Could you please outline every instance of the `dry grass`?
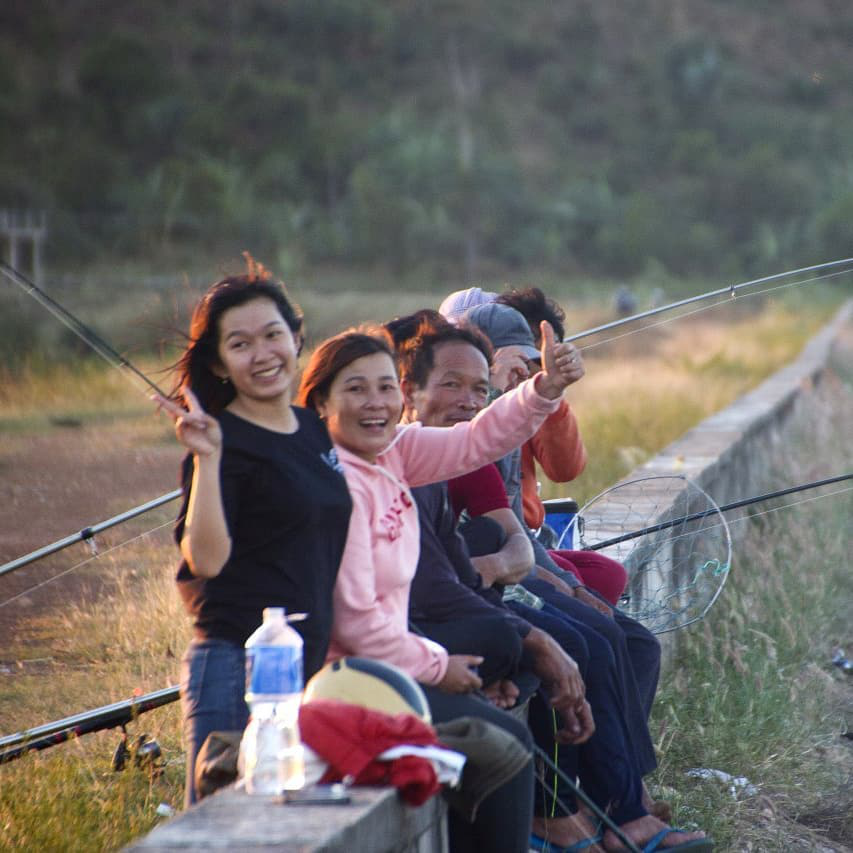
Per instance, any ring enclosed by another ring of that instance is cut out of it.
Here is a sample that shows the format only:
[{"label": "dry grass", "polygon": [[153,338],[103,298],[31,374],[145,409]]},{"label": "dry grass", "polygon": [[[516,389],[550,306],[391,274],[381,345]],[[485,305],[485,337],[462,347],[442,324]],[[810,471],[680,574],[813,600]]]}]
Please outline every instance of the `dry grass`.
[{"label": "dry grass", "polygon": [[[149,518],[148,525],[157,529],[123,545],[118,538],[114,549],[107,549],[75,574],[75,582],[84,592],[57,612],[45,613],[30,620],[12,645],[4,649],[4,657],[13,653],[21,663],[19,677],[6,680],[0,700],[0,726],[7,732],[33,725],[35,713],[45,720],[67,715],[71,707],[79,710],[129,697],[136,691],[150,692],[178,680],[178,660],[189,638],[187,619],[174,588],[175,548],[171,535],[172,522]],[[43,678],[46,670],[84,674],[80,677]]]},{"label": "dry grass", "polygon": [[[0,366],[0,434],[7,432],[29,433],[40,430],[58,421],[74,424],[93,423],[108,425],[131,421],[135,430],[145,422],[151,423],[152,406],[148,398],[150,393],[144,383],[124,368],[113,368],[95,356],[72,362],[49,363],[40,357],[34,357],[13,369]],[[156,367],[150,361],[140,361],[137,366],[157,383]]]},{"label": "dry grass", "polygon": [[[835,647],[850,648],[853,641],[853,577],[849,570],[849,520],[853,514],[853,495],[850,491],[776,513],[737,522],[740,534],[736,568],[724,595],[702,624],[684,632],[673,676],[660,692],[654,715],[662,764],[654,779],[664,795],[672,798],[680,819],[708,829],[723,851],[847,850],[853,843],[853,827],[850,823],[853,744],[839,737],[853,719],[853,681],[829,664]],[[814,460],[819,454],[821,470],[835,474],[845,470],[853,452],[848,426],[853,415],[853,386],[836,382],[828,391],[808,430],[789,449],[789,458],[775,473],[779,483],[805,481],[814,473]],[[756,793],[731,792],[728,785],[684,778],[686,769],[711,768],[748,778]]]},{"label": "dry grass", "polygon": [[[173,588],[174,548],[168,528],[97,559],[83,583],[102,584],[105,576],[112,580],[110,594],[93,590],[93,604],[75,604],[28,625],[29,657],[22,655],[18,675],[4,678],[0,702],[0,725],[8,733],[177,683],[178,659],[188,639],[188,623]],[[148,714],[128,727],[133,737],[145,733],[158,741],[168,762],[163,775],[155,778],[135,767],[116,774],[109,765],[120,736],[114,731],[97,733],[24,758],[0,769],[0,849],[33,850],[115,850],[151,829],[160,819],[155,811],[162,801],[179,808],[183,793],[183,759],[180,734],[180,712],[175,704]]]},{"label": "dry grass", "polygon": [[806,314],[796,303],[770,301],[758,312],[752,304],[703,313],[700,318],[688,319],[584,350],[587,372],[583,380],[567,391],[567,397],[576,413],[590,458],[585,472],[568,486],[555,485],[543,477],[543,497],[554,497],[568,493],[582,503],[608,487],[712,413],[720,410],[793,358],[830,315],[830,305]]}]

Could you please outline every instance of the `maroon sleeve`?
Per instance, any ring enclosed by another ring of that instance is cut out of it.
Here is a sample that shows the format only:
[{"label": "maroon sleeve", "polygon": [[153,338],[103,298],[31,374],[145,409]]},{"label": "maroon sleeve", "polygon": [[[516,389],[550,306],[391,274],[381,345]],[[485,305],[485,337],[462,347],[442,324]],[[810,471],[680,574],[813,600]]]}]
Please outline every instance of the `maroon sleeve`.
[{"label": "maroon sleeve", "polygon": [[448,483],[449,494],[454,511],[457,516],[465,509],[472,518],[500,508],[510,508],[503,480],[495,464],[491,463],[468,474],[451,479]]}]

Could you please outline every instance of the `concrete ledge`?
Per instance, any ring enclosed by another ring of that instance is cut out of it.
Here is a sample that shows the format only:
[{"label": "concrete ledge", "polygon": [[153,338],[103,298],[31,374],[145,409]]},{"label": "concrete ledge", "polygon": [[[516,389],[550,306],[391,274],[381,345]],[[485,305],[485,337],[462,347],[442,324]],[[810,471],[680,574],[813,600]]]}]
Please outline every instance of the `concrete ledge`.
[{"label": "concrete ledge", "polygon": [[[723,410],[706,419],[620,481],[617,493],[601,497],[586,520],[585,542],[594,543],[702,508],[696,504],[697,491],[673,479],[681,475],[709,494],[720,505],[777,488],[781,460],[785,459],[785,445],[797,430],[806,428],[812,411],[825,385],[834,344],[851,325],[853,302],[848,302],[839,310],[834,319],[807,343],[799,357]],[[635,602],[668,596],[677,602],[679,585],[686,582],[673,568],[672,546],[664,543],[667,534],[661,532],[658,544],[661,549],[651,570],[637,573],[634,566],[646,560],[641,539],[600,551],[624,563],[629,571],[628,593]],[[671,652],[673,634],[663,634],[665,651]],[[669,477],[667,481],[634,482],[649,477]],[[732,539],[737,540],[738,525],[732,528]],[[730,524],[738,515],[730,513],[726,517]]]},{"label": "concrete ledge", "polygon": [[417,809],[406,805],[399,799],[396,789],[359,787],[350,789],[351,803],[347,805],[323,806],[293,806],[274,803],[272,797],[255,797],[231,787],[218,792],[172,820],[160,826],[125,849],[129,851],[170,851],[215,850],[293,853],[349,853],[356,851],[380,853],[447,853],[447,844],[444,800],[438,795]]}]

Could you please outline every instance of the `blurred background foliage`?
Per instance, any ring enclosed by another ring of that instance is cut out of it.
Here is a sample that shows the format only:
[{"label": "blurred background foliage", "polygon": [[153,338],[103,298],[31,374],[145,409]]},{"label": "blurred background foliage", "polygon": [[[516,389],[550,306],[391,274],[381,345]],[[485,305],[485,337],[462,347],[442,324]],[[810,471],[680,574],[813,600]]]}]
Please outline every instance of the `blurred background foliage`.
[{"label": "blurred background foliage", "polygon": [[44,209],[50,217],[50,264],[59,268],[123,258],[167,266],[204,252],[232,256],[248,246],[285,276],[326,265],[475,279],[534,267],[572,274],[631,277],[652,266],[677,276],[746,274],[845,256],[853,245],[853,63],[850,59],[853,7],[841,0],[805,4],[790,0],[592,1],[306,0],[181,1],[7,0],[0,7],[0,207]]}]

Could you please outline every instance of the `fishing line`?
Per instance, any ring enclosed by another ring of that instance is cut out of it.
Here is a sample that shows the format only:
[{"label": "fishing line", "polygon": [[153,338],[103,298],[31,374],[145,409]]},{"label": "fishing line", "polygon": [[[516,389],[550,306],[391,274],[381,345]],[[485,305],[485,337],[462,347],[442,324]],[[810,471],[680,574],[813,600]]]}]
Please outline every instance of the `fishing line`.
[{"label": "fishing line", "polygon": [[[853,492],[853,486],[848,487],[821,495],[813,496],[762,511],[752,512],[750,514],[728,521],[729,526],[747,521],[779,511],[792,508],[829,497],[841,495],[849,492]],[[720,528],[722,524],[716,523],[702,528],[699,530],[680,534],[670,537],[670,541],[675,542],[675,541],[693,536]]]},{"label": "fishing line", "polygon": [[[766,282],[817,270],[853,262],[853,258],[847,258],[818,264],[758,278],[750,281],[731,285],[687,298],[607,323],[563,339],[567,342],[571,342],[585,336],[591,335],[670,310],[705,299],[727,294],[733,298],[738,290]],[[807,280],[794,284],[807,283]]]},{"label": "fishing line", "polygon": [[[641,327],[618,335],[578,347],[581,352],[615,341],[622,339],[647,330],[660,327],[680,319],[692,316],[725,304],[731,304],[731,300],[723,299],[722,300]],[[778,285],[738,297],[742,301],[746,299],[788,288],[848,274],[853,270],[853,268],[829,273],[807,279]],[[606,326],[600,328],[579,333],[573,336],[564,338],[565,343],[595,334]],[[626,318],[631,321],[636,318]]]},{"label": "fishing line", "polygon": [[[598,550],[649,534],[672,528],[678,525],[706,518],[713,513],[721,513],[753,504],[794,493],[820,487],[853,478],[853,474],[845,474],[791,487],[736,501],[721,506],[715,505],[710,509],[685,515],[618,536],[604,540],[582,550]],[[702,530],[712,530],[713,526],[708,526]],[[655,476],[643,479],[657,479]],[[622,485],[628,486],[630,482]],[[688,482],[685,476],[684,481]]]},{"label": "fishing line", "polygon": [[[601,822],[614,833],[621,842],[626,845],[626,849],[638,853],[643,853],[624,833],[621,829],[583,790],[579,785],[567,776],[555,762],[551,760],[547,753],[534,743],[533,747],[534,755],[538,756],[560,779],[566,783],[575,795],[584,802]],[[554,798],[566,816],[572,816],[573,812],[555,793]],[[544,780],[540,775],[538,779],[541,785]]]},{"label": "fishing line", "polygon": [[[16,284],[26,293],[32,297],[104,359],[113,367],[125,370],[145,384],[146,395],[152,390],[160,396],[169,397],[156,384],[126,358],[119,353],[93,330],[41,289],[36,284],[5,261],[0,260],[0,272],[4,273],[10,281]],[[134,382],[137,388],[139,383]]]},{"label": "fishing line", "polygon": [[174,525],[174,520],[170,520],[113,546],[102,552],[90,556],[84,560],[52,577],[25,590],[0,603],[0,609],[20,598],[45,586],[67,575],[85,565],[109,554],[125,546],[143,538],[164,528]]}]

